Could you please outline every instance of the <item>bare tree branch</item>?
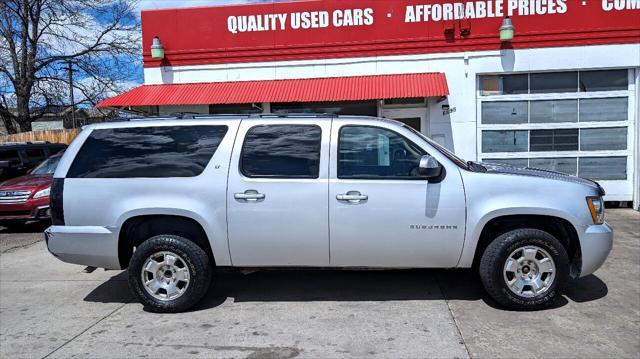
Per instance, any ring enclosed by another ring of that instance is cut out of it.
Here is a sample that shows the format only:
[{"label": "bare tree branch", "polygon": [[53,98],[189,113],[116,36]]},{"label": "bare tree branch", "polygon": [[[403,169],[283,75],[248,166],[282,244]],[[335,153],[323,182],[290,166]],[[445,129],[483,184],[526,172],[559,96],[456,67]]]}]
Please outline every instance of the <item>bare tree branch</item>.
[{"label": "bare tree branch", "polygon": [[133,80],[131,73],[132,60],[140,56],[140,41],[139,20],[135,12],[135,0],[0,0],[0,116],[9,132],[30,130],[32,121],[42,116],[49,105],[64,105],[68,94],[66,62],[72,62],[74,69],[74,93],[78,94],[76,105],[94,105],[105,97],[121,89]]}]

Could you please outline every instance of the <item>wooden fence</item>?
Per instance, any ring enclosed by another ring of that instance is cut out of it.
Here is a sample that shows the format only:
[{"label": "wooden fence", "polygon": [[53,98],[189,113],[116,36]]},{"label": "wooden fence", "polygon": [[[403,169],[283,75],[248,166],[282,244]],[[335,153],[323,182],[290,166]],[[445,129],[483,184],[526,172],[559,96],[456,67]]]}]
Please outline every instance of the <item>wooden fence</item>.
[{"label": "wooden fence", "polygon": [[37,131],[27,132],[10,135],[4,135],[0,136],[0,143],[13,142],[24,142],[47,141],[53,143],[57,143],[70,144],[80,131],[80,129],[70,129],[66,130],[57,130]]}]

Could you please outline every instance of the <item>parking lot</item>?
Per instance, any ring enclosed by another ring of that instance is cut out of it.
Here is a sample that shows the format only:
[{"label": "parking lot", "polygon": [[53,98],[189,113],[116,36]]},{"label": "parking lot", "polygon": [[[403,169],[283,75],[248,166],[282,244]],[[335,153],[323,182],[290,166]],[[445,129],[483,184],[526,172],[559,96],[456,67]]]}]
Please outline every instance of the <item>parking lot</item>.
[{"label": "parking lot", "polygon": [[476,275],[464,270],[356,271],[262,271],[242,274],[233,272],[218,274],[208,297],[196,310],[181,315],[162,315],[145,312],[128,292],[126,272],[100,270],[83,274],[84,268],[60,262],[47,252],[40,233],[41,226],[33,223],[16,234],[0,227],[0,358],[131,357],[317,358],[346,357],[416,358],[421,357],[491,358],[496,357],[616,357],[639,358],[640,352],[640,212],[619,209],[609,211],[608,220],[616,230],[614,249],[605,266],[593,275],[574,281],[552,309],[536,312],[511,312],[497,307],[484,293]]}]

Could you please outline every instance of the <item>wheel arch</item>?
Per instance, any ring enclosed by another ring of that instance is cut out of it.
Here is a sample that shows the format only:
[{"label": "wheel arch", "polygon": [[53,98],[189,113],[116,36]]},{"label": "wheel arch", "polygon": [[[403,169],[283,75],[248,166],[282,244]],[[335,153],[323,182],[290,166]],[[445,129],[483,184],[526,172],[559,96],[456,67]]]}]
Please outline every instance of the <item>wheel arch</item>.
[{"label": "wheel arch", "polygon": [[566,249],[571,265],[571,276],[578,277],[581,266],[581,251],[580,242],[577,229],[568,219],[555,215],[539,214],[508,214],[506,215],[499,215],[488,219],[482,227],[473,252],[472,266],[476,269],[487,246],[498,236],[511,230],[523,228],[530,228],[542,230],[550,234],[559,240]]},{"label": "wheel arch", "polygon": [[124,220],[121,226],[118,237],[118,257],[121,269],[127,268],[135,247],[139,245],[151,237],[162,234],[176,235],[187,238],[204,250],[213,265],[216,263],[210,241],[203,225],[197,220],[189,216],[170,214],[144,214],[130,217]]}]

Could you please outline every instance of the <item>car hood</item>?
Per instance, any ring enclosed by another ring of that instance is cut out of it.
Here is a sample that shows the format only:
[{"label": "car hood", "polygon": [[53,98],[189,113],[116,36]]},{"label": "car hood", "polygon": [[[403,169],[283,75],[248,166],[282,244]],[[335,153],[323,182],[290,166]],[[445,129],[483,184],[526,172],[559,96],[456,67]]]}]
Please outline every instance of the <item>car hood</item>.
[{"label": "car hood", "polygon": [[4,182],[0,183],[0,190],[30,190],[35,189],[41,187],[45,187],[50,185],[52,181],[52,175],[25,175],[16,178],[10,179]]},{"label": "car hood", "polygon": [[535,177],[568,182],[585,185],[596,189],[603,195],[605,194],[603,188],[595,181],[554,171],[532,168],[523,168],[497,164],[481,163],[480,165],[486,169],[485,173],[501,174],[522,176],[531,177]]}]

